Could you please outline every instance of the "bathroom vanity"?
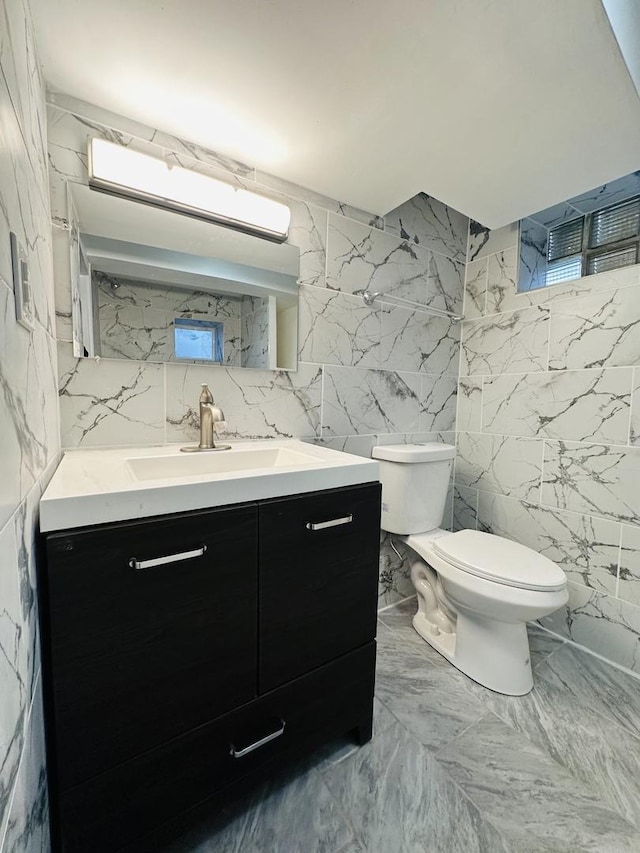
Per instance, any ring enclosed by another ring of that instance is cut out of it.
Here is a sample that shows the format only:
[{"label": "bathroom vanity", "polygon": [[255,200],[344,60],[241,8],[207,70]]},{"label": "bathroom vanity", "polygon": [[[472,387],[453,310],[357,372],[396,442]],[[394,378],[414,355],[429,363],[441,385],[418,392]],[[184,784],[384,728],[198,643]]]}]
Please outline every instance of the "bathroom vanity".
[{"label": "bathroom vanity", "polygon": [[[224,453],[199,457],[203,466],[233,469],[193,474],[197,462],[183,461],[173,448],[157,448],[133,451],[77,451],[67,454],[44,497],[41,508],[43,557],[40,568],[43,660],[54,850],[75,853],[142,850],[149,839],[161,839],[164,825],[202,804],[211,811],[258,777],[269,774],[287,758],[313,749],[332,737],[351,732],[361,744],[371,738],[380,516],[380,494],[376,463],[296,442],[253,442],[235,446],[223,460]],[[242,461],[249,448],[273,454]],[[100,483],[100,461],[111,486]],[[194,506],[176,511],[187,495]],[[156,512],[160,499],[170,512]]]}]

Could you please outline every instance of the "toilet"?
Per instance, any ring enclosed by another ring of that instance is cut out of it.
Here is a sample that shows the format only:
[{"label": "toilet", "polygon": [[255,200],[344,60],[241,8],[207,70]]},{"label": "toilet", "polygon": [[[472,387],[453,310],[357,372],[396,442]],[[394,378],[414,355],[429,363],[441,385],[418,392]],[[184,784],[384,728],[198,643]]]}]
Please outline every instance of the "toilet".
[{"label": "toilet", "polygon": [[378,460],[382,487],[382,529],[395,534],[411,549],[411,578],[417,594],[418,610],[413,619],[413,626],[421,637],[463,673],[491,690],[508,695],[524,695],[531,690],[533,683],[526,623],[544,616],[565,605],[568,599],[566,575],[558,565],[530,548],[496,535],[468,529],[453,533],[440,529],[443,517],[456,447],[441,443],[375,446],[371,455]]}]

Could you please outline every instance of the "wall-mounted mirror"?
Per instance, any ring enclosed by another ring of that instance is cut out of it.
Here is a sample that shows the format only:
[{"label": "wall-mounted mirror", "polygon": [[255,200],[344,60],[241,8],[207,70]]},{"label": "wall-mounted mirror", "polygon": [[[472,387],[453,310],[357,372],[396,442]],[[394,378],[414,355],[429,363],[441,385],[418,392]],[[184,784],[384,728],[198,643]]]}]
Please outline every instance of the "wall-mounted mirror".
[{"label": "wall-mounted mirror", "polygon": [[297,324],[299,249],[289,244],[278,244],[180,214],[99,192],[80,184],[69,184],[74,353],[78,356],[131,359],[158,362],[203,362],[235,367],[296,370],[297,361]]}]

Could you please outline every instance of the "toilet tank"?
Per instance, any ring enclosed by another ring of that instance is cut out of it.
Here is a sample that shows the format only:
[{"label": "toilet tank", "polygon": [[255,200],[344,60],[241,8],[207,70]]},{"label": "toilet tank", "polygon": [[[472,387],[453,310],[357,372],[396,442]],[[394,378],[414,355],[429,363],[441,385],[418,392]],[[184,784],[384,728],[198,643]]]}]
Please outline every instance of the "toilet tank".
[{"label": "toilet tank", "polygon": [[405,535],[429,531],[439,527],[442,522],[455,452],[455,446],[434,442],[425,444],[381,445],[373,448],[371,456],[379,461],[380,479],[382,486],[382,513],[381,526],[384,531]]}]

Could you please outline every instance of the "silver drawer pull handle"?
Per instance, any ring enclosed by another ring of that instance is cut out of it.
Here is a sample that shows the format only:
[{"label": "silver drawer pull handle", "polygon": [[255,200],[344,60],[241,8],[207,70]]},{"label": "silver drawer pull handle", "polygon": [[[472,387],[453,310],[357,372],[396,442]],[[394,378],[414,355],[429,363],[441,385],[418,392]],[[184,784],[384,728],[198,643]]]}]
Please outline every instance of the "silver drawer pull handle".
[{"label": "silver drawer pull handle", "polygon": [[139,561],[135,558],[130,558],[129,563],[130,567],[139,570],[186,560],[201,556],[206,552],[208,546],[204,545],[197,549],[147,560]]},{"label": "silver drawer pull handle", "polygon": [[353,522],[353,515],[349,514],[348,516],[343,517],[330,520],[330,521],[315,523],[307,522],[306,528],[314,531],[347,524]]},{"label": "silver drawer pull handle", "polygon": [[240,750],[236,750],[235,746],[231,744],[230,749],[230,753],[233,758],[237,759],[241,758],[281,736],[282,736],[285,730],[285,721],[281,719],[281,727],[276,731]]}]

